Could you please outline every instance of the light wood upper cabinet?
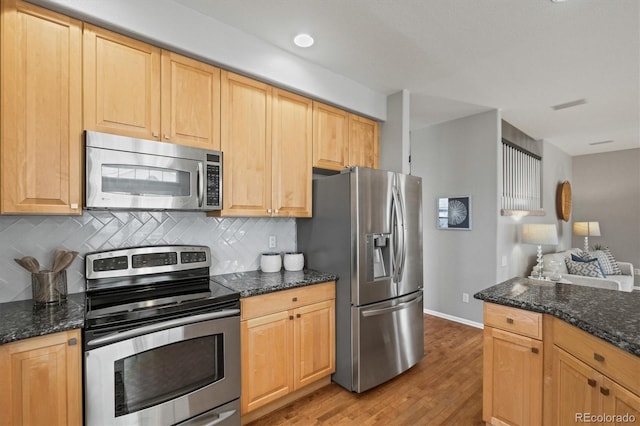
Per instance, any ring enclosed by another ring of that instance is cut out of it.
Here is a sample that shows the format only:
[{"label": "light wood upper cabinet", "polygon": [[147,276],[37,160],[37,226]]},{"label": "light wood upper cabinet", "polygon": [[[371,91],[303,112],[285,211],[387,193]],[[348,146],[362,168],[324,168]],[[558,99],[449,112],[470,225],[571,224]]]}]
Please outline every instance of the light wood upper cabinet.
[{"label": "light wood upper cabinet", "polygon": [[161,98],[162,124],[162,141],[208,149],[220,150],[220,69],[204,63],[167,51],[162,51],[162,94]]},{"label": "light wood upper cabinet", "polygon": [[85,23],[84,35],[84,129],[134,137],[159,140],[160,134],[160,76],[161,50],[153,46]]},{"label": "light wood upper cabinet", "polygon": [[313,167],[340,171],[347,167],[356,166],[379,168],[379,127],[377,122],[352,114],[340,109],[323,104],[319,102],[313,102],[313,124],[314,128],[313,149]]},{"label": "light wood upper cabinet", "polygon": [[223,153],[223,206],[222,215],[233,216],[266,216],[271,214],[271,178],[272,174],[271,151],[271,114],[272,110],[271,99],[272,89],[269,85],[223,70],[221,92],[221,149]]},{"label": "light wood upper cabinet", "polygon": [[81,347],[80,330],[72,330],[0,345],[0,414],[0,425],[82,425]]},{"label": "light wood upper cabinet", "polygon": [[311,217],[312,213],[312,100],[278,89],[273,89],[272,159],[272,189],[273,199],[271,208],[274,216]]},{"label": "light wood upper cabinet", "polygon": [[82,26],[81,22],[21,1],[3,0],[1,6],[1,119],[0,161],[2,186],[0,209],[1,213],[81,214],[82,186],[81,154],[82,150]]},{"label": "light wood upper cabinet", "polygon": [[349,165],[349,114],[345,111],[317,102],[313,102],[313,166],[320,168],[332,170],[342,170]]},{"label": "light wood upper cabinet", "polygon": [[274,216],[311,217],[312,151],[312,105],[311,100],[223,70],[221,80],[221,146],[224,164],[222,216]]},{"label": "light wood upper cabinet", "polygon": [[378,123],[374,121],[353,114],[349,114],[349,166],[360,166],[372,168],[379,168],[379,146]]}]

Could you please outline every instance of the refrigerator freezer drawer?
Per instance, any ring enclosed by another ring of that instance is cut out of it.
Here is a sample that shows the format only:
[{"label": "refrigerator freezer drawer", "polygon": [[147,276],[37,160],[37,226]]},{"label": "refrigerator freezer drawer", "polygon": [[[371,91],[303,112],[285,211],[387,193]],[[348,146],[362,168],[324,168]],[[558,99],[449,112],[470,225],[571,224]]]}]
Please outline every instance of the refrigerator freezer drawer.
[{"label": "refrigerator freezer drawer", "polygon": [[422,290],[414,293],[387,301],[359,307],[352,307],[354,360],[353,377],[353,391],[362,392],[372,388],[390,379],[407,370],[421,360],[424,355],[424,338]]}]

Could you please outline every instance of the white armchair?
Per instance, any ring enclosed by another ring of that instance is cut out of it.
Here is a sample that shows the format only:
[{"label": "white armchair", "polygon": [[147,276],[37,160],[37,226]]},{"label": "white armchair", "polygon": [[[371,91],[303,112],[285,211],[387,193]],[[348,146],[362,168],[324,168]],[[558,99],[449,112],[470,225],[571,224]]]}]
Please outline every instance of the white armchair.
[{"label": "white armchair", "polygon": [[552,261],[558,262],[561,275],[564,282],[580,285],[618,290],[621,291],[631,292],[634,287],[634,269],[632,264],[628,262],[617,262],[622,273],[621,275],[607,275],[606,278],[598,278],[569,274],[565,262],[565,258],[571,258],[571,254],[579,255],[582,250],[577,248],[573,248],[560,252],[554,253],[550,253],[543,255],[543,259],[546,277],[550,274],[551,270],[550,266]]}]

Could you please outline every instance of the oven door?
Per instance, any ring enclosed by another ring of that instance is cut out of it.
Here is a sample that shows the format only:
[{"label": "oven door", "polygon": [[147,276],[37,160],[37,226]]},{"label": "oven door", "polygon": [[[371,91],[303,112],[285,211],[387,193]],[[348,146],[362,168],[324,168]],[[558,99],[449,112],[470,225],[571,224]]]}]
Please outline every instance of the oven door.
[{"label": "oven door", "polygon": [[[168,425],[177,423],[209,412],[208,417],[218,419],[209,424],[239,424],[239,413],[229,412],[211,413],[216,408],[222,409],[228,403],[238,399],[240,395],[240,321],[238,315],[206,321],[201,320],[206,314],[150,325],[118,334],[115,336],[135,334],[148,328],[156,331],[107,344],[85,352],[85,419],[87,425]],[[110,339],[114,336],[107,336],[99,340]]]},{"label": "oven door", "polygon": [[204,162],[174,157],[129,152],[91,147],[86,148],[86,209],[160,209],[205,210],[205,189]]}]

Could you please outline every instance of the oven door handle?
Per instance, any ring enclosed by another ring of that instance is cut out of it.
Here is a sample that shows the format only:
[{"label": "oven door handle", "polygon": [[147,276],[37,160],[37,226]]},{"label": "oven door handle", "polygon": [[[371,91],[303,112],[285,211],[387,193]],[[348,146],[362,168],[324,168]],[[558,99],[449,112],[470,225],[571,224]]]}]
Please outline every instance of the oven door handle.
[{"label": "oven door handle", "polygon": [[128,339],[150,333],[191,324],[204,321],[222,318],[241,314],[239,309],[227,309],[220,311],[190,316],[189,317],[179,318],[163,322],[149,325],[121,332],[114,333],[94,339],[87,342],[87,346],[94,346],[112,343],[119,341]]}]

